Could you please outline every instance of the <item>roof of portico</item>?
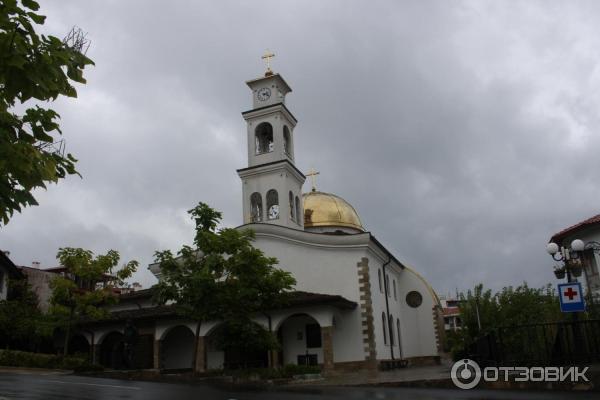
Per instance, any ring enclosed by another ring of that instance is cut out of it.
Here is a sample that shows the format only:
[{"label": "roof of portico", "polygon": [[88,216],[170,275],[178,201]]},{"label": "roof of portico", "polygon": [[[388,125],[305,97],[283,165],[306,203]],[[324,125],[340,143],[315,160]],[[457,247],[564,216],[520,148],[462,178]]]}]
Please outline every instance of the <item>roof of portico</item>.
[{"label": "roof of portico", "polygon": [[[100,324],[118,321],[125,321],[129,319],[136,320],[170,318],[178,317],[177,310],[175,305],[158,305],[153,307],[147,307],[116,311],[112,312],[105,318],[94,321],[90,321],[86,324]],[[297,291],[291,292],[290,300],[284,308],[292,308],[312,306],[331,306],[340,309],[353,309],[357,307],[357,303],[338,295],[334,295]],[[154,287],[147,289],[121,295],[120,299],[144,298],[148,298],[152,297]]]}]

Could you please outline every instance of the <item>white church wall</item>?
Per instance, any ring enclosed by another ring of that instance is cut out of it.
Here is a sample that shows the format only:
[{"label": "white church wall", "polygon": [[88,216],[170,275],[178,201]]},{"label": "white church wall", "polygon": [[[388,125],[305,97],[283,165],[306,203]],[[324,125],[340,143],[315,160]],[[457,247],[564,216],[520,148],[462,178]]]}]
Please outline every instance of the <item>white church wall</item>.
[{"label": "white church wall", "polygon": [[360,310],[358,306],[356,309],[340,311],[336,313],[333,334],[333,344],[334,362],[340,362],[361,361],[365,359],[364,345],[362,341],[362,322]]},{"label": "white church wall", "polygon": [[365,250],[361,248],[338,248],[318,246],[295,241],[289,241],[278,237],[257,235],[254,245],[262,250],[267,256],[276,257],[279,261],[278,268],[291,272],[296,280],[296,290],[316,293],[340,295],[351,301],[359,302],[358,282],[356,265],[365,254]]},{"label": "white church wall", "polygon": [[[391,354],[389,346],[389,341],[384,341],[384,328],[382,322],[382,314],[386,313],[385,295],[383,273],[383,269],[382,267],[385,261],[378,257],[373,256],[369,258],[369,271],[371,283],[371,290],[374,328],[377,359],[391,359]],[[379,283],[379,273],[381,273],[381,286]],[[385,268],[389,270],[389,266]]]},{"label": "white church wall", "polygon": [[[384,272],[382,259],[373,257],[369,260],[375,339],[377,359],[386,359],[397,358],[432,356],[437,355],[437,351],[434,321],[432,311],[435,302],[427,286],[415,273],[408,269],[402,269],[393,263],[386,265]],[[413,290],[419,291],[423,298],[423,303],[417,308],[410,307],[406,302],[406,295]],[[388,315],[393,316],[392,331],[394,337],[393,346],[391,346]],[[388,280],[387,309],[385,295],[386,275]],[[386,331],[384,340],[384,327],[382,315],[386,317]],[[397,320],[400,319],[400,335],[398,335]],[[394,296],[394,281],[396,286],[396,296]],[[379,272],[381,272],[381,286],[379,282]]]},{"label": "white church wall", "polygon": [[[257,236],[255,246],[263,251],[266,255],[278,258],[279,262],[279,268],[291,272],[297,282],[295,289],[301,291],[342,296],[349,300],[360,303],[360,297],[358,285],[357,264],[367,253],[367,248],[336,248],[312,245],[300,242],[287,240],[271,236]],[[345,314],[344,320],[336,321],[344,326],[344,331],[337,327],[334,331],[334,362],[364,360],[364,348],[360,315],[360,307],[350,312]]]},{"label": "white church wall", "polygon": [[[431,294],[428,287],[414,272],[409,269],[405,269],[399,274],[398,287],[398,301],[395,314],[400,316],[403,356],[408,357],[431,356],[437,355],[436,335],[433,314],[433,308],[436,304],[434,299]],[[406,301],[406,295],[413,290],[419,292],[422,296],[423,300],[421,305],[416,308],[409,306]]]}]

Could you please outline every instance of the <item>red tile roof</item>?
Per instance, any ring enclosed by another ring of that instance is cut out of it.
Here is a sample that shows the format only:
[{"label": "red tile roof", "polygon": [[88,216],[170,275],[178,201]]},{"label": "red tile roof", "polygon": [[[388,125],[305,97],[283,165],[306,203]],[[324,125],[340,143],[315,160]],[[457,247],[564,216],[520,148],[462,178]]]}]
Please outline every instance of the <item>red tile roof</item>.
[{"label": "red tile roof", "polygon": [[562,240],[567,236],[575,232],[580,229],[593,225],[600,224],[600,214],[594,216],[562,230],[551,237],[550,242],[555,242],[553,243],[561,244]]},{"label": "red tile roof", "polygon": [[444,316],[451,315],[456,315],[460,313],[459,307],[449,307],[443,309],[443,314]]}]

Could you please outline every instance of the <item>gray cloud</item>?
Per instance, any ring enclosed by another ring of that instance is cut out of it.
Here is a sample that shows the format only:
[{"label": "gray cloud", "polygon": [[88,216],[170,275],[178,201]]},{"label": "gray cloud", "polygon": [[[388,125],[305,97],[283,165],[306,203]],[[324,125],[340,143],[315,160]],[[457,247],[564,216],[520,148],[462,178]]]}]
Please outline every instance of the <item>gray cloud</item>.
[{"label": "gray cloud", "polygon": [[[201,199],[224,212],[226,226],[241,224],[241,189],[235,169],[245,166],[245,124],[239,113],[251,107],[250,96],[244,81],[258,76],[263,69],[259,56],[267,47],[278,53],[273,66],[294,87],[288,105],[300,121],[295,133],[297,166],[306,171],[312,165],[321,171],[318,188],[341,195],[356,207],[366,227],[394,252],[426,276],[441,294],[467,288],[480,281],[495,288],[524,281],[537,286],[552,281],[551,261],[543,249],[553,232],[598,212],[599,139],[594,129],[600,123],[599,10],[596,2],[530,2],[524,3],[470,2],[221,2],[205,3],[178,1],[166,8],[163,2],[98,2],[54,1],[41,4],[48,21],[44,29],[60,36],[76,23],[88,31],[93,43],[89,53],[97,65],[87,73],[89,84],[79,89],[79,98],[56,102],[69,150],[77,156],[83,179],[72,178],[37,194],[41,205],[18,214],[0,233],[0,243],[22,265],[37,259],[49,267],[59,246],[82,246],[101,252],[114,247],[126,258],[149,264],[156,249],[176,248],[192,239],[192,226],[184,212]],[[143,265],[136,278],[148,286],[154,281]]]}]

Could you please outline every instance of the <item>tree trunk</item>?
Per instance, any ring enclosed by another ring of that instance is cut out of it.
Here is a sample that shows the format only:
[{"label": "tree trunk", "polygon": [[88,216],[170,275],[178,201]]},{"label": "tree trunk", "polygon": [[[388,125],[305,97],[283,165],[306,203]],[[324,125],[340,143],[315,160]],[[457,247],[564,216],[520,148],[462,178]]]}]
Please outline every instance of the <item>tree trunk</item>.
[{"label": "tree trunk", "polygon": [[66,357],[68,354],[69,340],[70,338],[72,321],[74,313],[74,309],[72,308],[71,307],[68,323],[66,332],[65,337],[63,352],[63,356]]},{"label": "tree trunk", "polygon": [[194,347],[193,351],[192,364],[192,369],[194,373],[198,371],[196,371],[197,359],[197,355],[198,357],[197,351],[199,340],[201,324],[201,321],[198,321],[197,324],[195,334]]}]

